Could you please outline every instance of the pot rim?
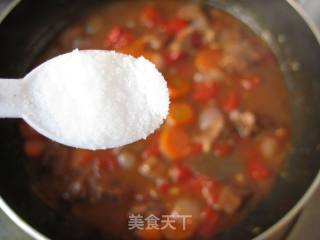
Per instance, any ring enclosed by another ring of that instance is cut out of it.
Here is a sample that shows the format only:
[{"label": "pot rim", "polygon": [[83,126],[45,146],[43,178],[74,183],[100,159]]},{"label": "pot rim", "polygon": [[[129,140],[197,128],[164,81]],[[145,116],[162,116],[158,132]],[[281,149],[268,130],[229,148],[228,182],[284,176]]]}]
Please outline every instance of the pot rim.
[{"label": "pot rim", "polygon": [[[312,183],[300,199],[286,214],[270,227],[254,238],[253,240],[261,240],[268,239],[275,233],[280,233],[297,215],[307,203],[316,191],[320,185],[320,169],[317,174]],[[311,18],[305,11],[299,3],[295,0],[286,0],[289,6],[291,6],[299,15],[302,18],[316,38],[320,48],[320,31],[314,22]]]},{"label": "pot rim", "polygon": [[[269,239],[274,233],[281,232],[294,218],[300,212],[303,207],[310,199],[316,191],[320,183],[320,169],[317,175],[301,199],[280,219],[269,228],[257,236],[252,240],[258,240]],[[0,195],[0,209],[21,229],[30,236],[37,240],[49,240],[49,239],[27,223],[13,211],[10,207],[4,200]],[[306,13],[302,6],[294,0],[286,0],[289,6],[293,8],[305,22],[312,32],[316,38],[320,47],[320,31],[316,25],[313,21]],[[7,16],[22,0],[13,0],[6,5],[0,14],[0,24]]]}]

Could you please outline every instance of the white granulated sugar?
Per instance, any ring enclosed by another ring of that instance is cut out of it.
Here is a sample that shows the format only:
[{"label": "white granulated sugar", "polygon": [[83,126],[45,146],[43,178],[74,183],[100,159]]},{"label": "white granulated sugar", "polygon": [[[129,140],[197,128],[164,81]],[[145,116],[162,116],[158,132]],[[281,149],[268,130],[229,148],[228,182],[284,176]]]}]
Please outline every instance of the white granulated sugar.
[{"label": "white granulated sugar", "polygon": [[26,94],[24,105],[23,116],[33,127],[58,142],[75,147],[90,149],[103,149],[121,146],[145,138],[161,125],[168,113],[169,103],[169,97],[166,82],[161,74],[152,63],[142,57],[136,58],[111,51],[90,50],[84,51],[75,50],[71,53],[54,58],[47,62],[44,67],[40,67],[30,73],[26,78],[25,90]]}]

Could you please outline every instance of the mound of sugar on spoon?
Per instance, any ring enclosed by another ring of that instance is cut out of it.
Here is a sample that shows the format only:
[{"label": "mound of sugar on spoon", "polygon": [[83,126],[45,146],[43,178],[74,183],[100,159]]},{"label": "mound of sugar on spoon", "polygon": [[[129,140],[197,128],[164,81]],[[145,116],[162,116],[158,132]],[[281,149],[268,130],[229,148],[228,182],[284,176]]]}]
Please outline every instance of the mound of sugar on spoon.
[{"label": "mound of sugar on spoon", "polygon": [[152,63],[142,57],[136,58],[112,51],[92,50],[80,51],[76,50],[70,53],[58,56],[41,65],[25,77],[23,81],[22,92],[24,94],[22,106],[22,117],[32,126],[41,133],[58,142],[71,146],[89,149],[103,149],[121,146],[146,137],[159,127],[168,114],[169,102],[169,96],[166,82],[161,74]]}]

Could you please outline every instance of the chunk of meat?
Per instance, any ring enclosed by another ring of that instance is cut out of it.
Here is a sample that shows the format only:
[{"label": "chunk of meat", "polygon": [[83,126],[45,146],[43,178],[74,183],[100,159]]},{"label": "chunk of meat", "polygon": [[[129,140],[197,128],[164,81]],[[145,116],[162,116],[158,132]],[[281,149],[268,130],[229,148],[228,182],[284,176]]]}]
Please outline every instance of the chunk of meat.
[{"label": "chunk of meat", "polygon": [[240,207],[242,202],[242,198],[237,194],[235,192],[231,187],[227,186],[226,186],[221,189],[219,197],[217,204],[219,208],[219,209],[228,214],[232,214],[236,212],[239,208]]},{"label": "chunk of meat", "polygon": [[251,112],[245,112],[233,111],[229,114],[229,118],[236,128],[239,134],[242,138],[246,138],[250,136],[256,129],[256,119],[255,115]]},{"label": "chunk of meat", "polygon": [[195,30],[195,28],[191,26],[188,26],[178,32],[173,40],[169,45],[169,49],[172,53],[181,52],[187,49],[188,49],[188,39]]},{"label": "chunk of meat", "polygon": [[214,106],[208,106],[200,113],[199,118],[199,127],[202,132],[202,133],[197,136],[196,135],[195,141],[201,143],[205,152],[209,152],[211,148],[212,143],[217,139],[222,132],[224,128],[225,124],[225,120],[223,115],[219,110],[219,109]]},{"label": "chunk of meat", "polygon": [[210,26],[209,25],[208,19],[203,9],[198,5],[193,4],[191,3],[192,4],[187,4],[179,8],[177,13],[179,17],[186,20],[191,22],[191,24],[195,29],[199,30],[203,33],[205,33],[207,31],[211,30]]},{"label": "chunk of meat", "polygon": [[274,157],[278,149],[278,144],[275,138],[274,138],[270,136],[266,136],[262,138],[260,145],[260,150],[263,157],[267,159],[270,159]]},{"label": "chunk of meat", "polygon": [[223,129],[224,122],[224,118],[221,112],[217,107],[210,105],[209,105],[203,109],[199,116],[199,128],[203,131],[207,131],[211,129],[213,129],[212,133],[211,134],[213,138],[216,138],[221,131],[222,127]]},{"label": "chunk of meat", "polygon": [[128,152],[124,152],[126,151],[119,153],[117,156],[117,160],[120,166],[125,169],[129,169],[133,167],[136,160],[136,156],[132,153]]},{"label": "chunk of meat", "polygon": [[215,32],[211,28],[209,24],[206,16],[200,7],[196,5],[192,4],[188,4],[178,9],[178,14],[179,18],[184,19],[190,22],[189,26],[181,30],[176,36],[172,42],[169,47],[173,52],[177,51],[181,51],[184,49],[188,49],[193,46],[195,42],[194,37],[196,36],[197,40],[196,41],[198,46],[200,41],[202,45],[206,45],[210,43],[214,40],[215,36]]}]

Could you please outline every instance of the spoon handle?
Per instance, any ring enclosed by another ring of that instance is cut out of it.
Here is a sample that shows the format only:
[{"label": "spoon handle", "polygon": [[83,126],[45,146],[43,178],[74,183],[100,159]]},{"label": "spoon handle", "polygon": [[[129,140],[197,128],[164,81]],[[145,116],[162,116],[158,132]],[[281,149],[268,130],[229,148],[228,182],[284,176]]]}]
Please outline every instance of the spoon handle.
[{"label": "spoon handle", "polygon": [[22,103],[21,96],[22,80],[18,79],[1,79],[0,77],[0,118],[20,118],[21,116],[21,107]]}]

